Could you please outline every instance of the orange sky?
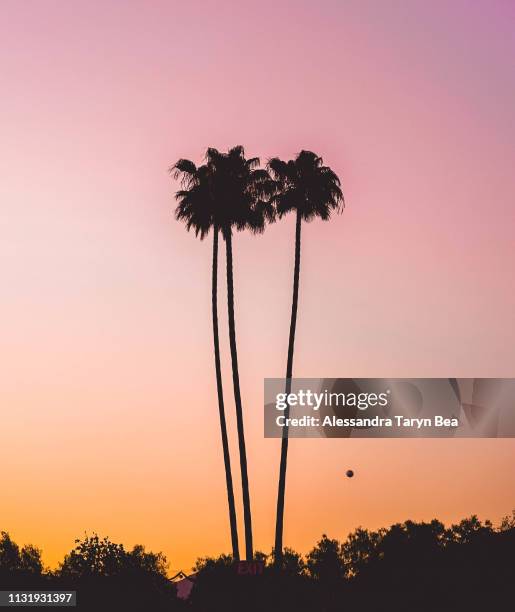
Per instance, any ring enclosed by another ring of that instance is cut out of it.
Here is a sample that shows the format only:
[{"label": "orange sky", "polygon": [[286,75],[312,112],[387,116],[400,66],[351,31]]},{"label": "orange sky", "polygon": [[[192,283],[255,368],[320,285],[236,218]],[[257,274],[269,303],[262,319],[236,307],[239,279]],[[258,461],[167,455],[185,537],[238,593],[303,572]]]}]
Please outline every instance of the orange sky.
[{"label": "orange sky", "polygon": [[[6,1],[0,54],[7,95],[0,102],[6,120],[0,141],[2,165],[0,239],[2,330],[0,405],[2,409],[0,526],[21,543],[32,542],[44,549],[46,563],[55,564],[85,530],[166,551],[173,569],[189,569],[196,556],[230,550],[211,347],[210,292],[211,240],[201,243],[173,221],[169,165],[182,155],[198,160],[206,147],[244,143],[250,155],[291,157],[302,147],[317,150],[342,178],[348,208],[330,224],[314,223],[304,228],[295,375],[307,377],[514,377],[515,349],[515,208],[513,104],[515,100],[513,7],[507,2],[394,2],[388,9],[375,2],[318,3],[299,2],[291,20],[291,3],[206,3],[201,10],[187,3],[101,2],[31,4]],[[472,513],[498,520],[515,506],[515,443],[511,440],[293,440],[290,447],[284,543],[306,552],[323,532],[341,538],[358,525],[379,527],[404,518],[455,520]],[[272,546],[279,442],[262,438],[262,378],[284,375],[292,275],[293,222],[288,218],[259,237],[237,236],[234,246],[237,327],[256,545],[267,552]],[[235,468],[237,460],[224,298],[220,302],[226,398]],[[348,467],[357,473],[352,481],[343,478]]]}]

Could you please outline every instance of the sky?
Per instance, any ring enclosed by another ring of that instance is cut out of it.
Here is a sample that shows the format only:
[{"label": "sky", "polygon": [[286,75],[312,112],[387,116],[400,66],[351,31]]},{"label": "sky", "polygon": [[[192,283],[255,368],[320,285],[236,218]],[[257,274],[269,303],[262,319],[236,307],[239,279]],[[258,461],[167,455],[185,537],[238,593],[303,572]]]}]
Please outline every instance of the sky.
[{"label": "sky", "polygon": [[[299,377],[515,377],[515,204],[515,8],[510,0],[390,1],[351,0],[231,2],[126,1],[4,0],[0,3],[0,67],[2,78],[0,141],[0,302],[2,306],[0,377],[2,495],[0,499],[0,529],[9,531],[16,541],[41,546],[46,564],[54,566],[84,532],[97,532],[129,546],[139,543],[168,554],[171,571],[190,568],[196,557],[230,550],[212,349],[210,297],[211,240],[198,241],[173,219],[175,185],[166,171],[181,156],[200,162],[206,148],[243,144],[249,156],[290,158],[303,149],[316,150],[341,178],[346,201],[345,212],[328,223],[318,221],[304,226],[294,374]],[[324,532],[341,539],[359,525],[376,528],[406,519],[455,521],[473,513],[497,521],[515,507],[514,440],[333,440],[293,440],[290,445],[284,543],[305,553]],[[238,235],[234,239],[236,319],[256,547],[268,552],[273,544],[279,440],[263,439],[263,378],[284,376],[290,314],[294,227],[289,217],[257,237]],[[221,271],[219,304],[226,401],[235,481],[239,482],[223,279]],[[343,478],[347,468],[356,471],[353,481]],[[237,505],[243,545],[242,511]]]}]

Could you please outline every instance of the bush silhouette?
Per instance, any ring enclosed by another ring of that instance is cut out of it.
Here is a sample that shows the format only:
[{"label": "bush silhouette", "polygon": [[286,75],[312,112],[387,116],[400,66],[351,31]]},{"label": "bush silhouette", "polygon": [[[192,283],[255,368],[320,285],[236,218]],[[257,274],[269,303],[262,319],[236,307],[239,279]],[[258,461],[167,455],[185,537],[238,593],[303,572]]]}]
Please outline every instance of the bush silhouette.
[{"label": "bush silhouette", "polygon": [[439,521],[422,522],[406,521],[376,531],[358,528],[342,542],[324,535],[305,557],[291,549],[284,549],[282,570],[276,568],[274,554],[255,553],[265,568],[255,574],[240,575],[230,555],[199,558],[194,568],[194,585],[188,602],[177,599],[175,586],[167,576],[167,560],[162,553],[147,552],[142,545],[129,550],[95,534],[76,541],[75,547],[65,556],[57,571],[43,569],[40,551],[31,545],[19,547],[6,532],[0,532],[0,583],[3,589],[77,590],[77,609],[87,611],[135,611],[188,610],[192,612],[208,612],[246,610],[317,612],[358,609],[362,612],[382,610],[462,611],[496,609],[506,609],[514,594],[515,513],[504,518],[498,528],[473,516],[447,528]]}]

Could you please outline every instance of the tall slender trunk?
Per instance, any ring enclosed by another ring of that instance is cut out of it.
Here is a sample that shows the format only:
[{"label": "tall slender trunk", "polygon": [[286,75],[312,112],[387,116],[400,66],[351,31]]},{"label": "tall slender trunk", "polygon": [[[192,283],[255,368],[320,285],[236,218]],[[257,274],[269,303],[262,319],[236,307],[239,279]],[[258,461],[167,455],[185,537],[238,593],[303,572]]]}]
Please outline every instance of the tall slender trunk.
[{"label": "tall slender trunk", "polygon": [[227,492],[228,506],[231,536],[233,559],[239,560],[239,547],[235,504],[227,430],[225,415],[220,356],[218,321],[217,298],[218,258],[218,240],[219,230],[215,225],[214,229],[212,271],[212,305],[213,333],[216,379],[220,424]]},{"label": "tall slender trunk", "polygon": [[[295,256],[292,305],[288,349],[285,392],[289,394],[291,390],[291,381],[293,369],[293,358],[298,304],[299,284],[301,239],[301,213],[297,211],[296,221],[295,244]],[[279,475],[277,505],[275,543],[274,553],[276,567],[281,568],[283,557],[283,537],[284,507],[287,463],[288,447],[288,427],[283,427],[283,435],[281,445],[281,451]],[[290,411],[288,404],[285,413],[285,418],[288,419]]]},{"label": "tall slender trunk", "polygon": [[227,286],[228,317],[230,346],[232,365],[233,383],[237,422],[242,488],[244,517],[246,560],[253,560],[252,524],[246,453],[242,406],[240,390],[235,326],[234,307],[233,268],[232,243],[232,238],[231,231],[229,228],[224,234],[226,245]]}]

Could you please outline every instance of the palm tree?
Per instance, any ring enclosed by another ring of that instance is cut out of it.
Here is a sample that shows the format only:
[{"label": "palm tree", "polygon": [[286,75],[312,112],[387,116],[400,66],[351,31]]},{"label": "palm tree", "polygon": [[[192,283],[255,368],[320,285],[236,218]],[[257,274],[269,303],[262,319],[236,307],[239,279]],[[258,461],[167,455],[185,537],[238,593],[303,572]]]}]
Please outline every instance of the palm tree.
[{"label": "palm tree", "polygon": [[258,168],[260,162],[258,158],[245,159],[243,147],[237,145],[224,154],[212,148],[208,149],[206,157],[208,167],[212,170],[214,198],[217,205],[217,217],[226,246],[227,286],[228,321],[238,439],[242,488],[246,555],[247,560],[253,560],[253,547],[251,509],[242,405],[239,376],[235,321],[232,236],[234,230],[249,230],[254,233],[263,232],[266,221],[272,221],[274,217],[274,209],[270,201],[274,188],[274,184],[267,171]]},{"label": "palm tree", "polygon": [[212,282],[212,317],[215,367],[220,425],[226,482],[233,559],[239,560],[239,549],[237,525],[230,456],[225,413],[220,358],[217,301],[218,247],[219,226],[217,222],[215,201],[213,197],[211,169],[206,165],[198,167],[191,161],[186,159],[180,159],[170,170],[176,180],[180,177],[183,189],[179,190],[175,197],[179,203],[175,212],[176,219],[185,222],[187,230],[193,229],[196,236],[203,240],[208,234],[211,228],[213,229]]},{"label": "palm tree", "polygon": [[[295,159],[286,162],[276,158],[270,159],[267,166],[278,187],[274,197],[279,218],[292,211],[296,214],[293,290],[286,372],[286,394],[290,394],[293,369],[293,359],[298,303],[301,243],[301,227],[302,221],[308,222],[316,218],[328,221],[333,211],[342,212],[344,201],[338,176],[328,167],[323,165],[323,159],[312,152],[302,150]],[[278,489],[274,554],[276,566],[282,568],[284,507],[288,446],[288,428],[284,427],[282,436]],[[289,405],[285,412],[285,418],[289,417]]]}]

